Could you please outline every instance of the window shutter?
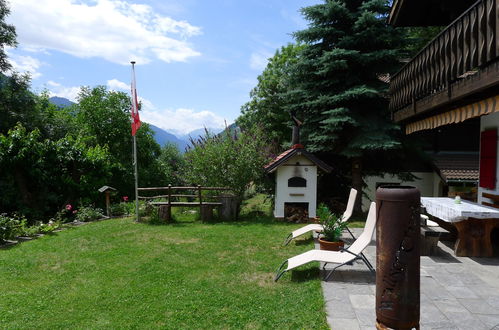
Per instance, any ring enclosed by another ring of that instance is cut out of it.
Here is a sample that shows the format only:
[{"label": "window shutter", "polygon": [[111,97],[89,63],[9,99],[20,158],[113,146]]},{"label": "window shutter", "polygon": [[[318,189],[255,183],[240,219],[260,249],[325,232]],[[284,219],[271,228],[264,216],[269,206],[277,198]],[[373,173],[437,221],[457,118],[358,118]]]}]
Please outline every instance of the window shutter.
[{"label": "window shutter", "polygon": [[479,185],[484,188],[491,189],[495,189],[496,175],[497,149],[497,130],[495,129],[481,132],[480,153],[480,164]]}]

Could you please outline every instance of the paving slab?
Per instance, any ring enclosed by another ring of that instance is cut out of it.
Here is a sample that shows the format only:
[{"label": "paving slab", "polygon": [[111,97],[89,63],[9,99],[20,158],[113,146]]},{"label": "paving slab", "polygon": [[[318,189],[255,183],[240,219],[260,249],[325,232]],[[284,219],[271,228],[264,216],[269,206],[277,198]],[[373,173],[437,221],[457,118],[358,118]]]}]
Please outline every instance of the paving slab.
[{"label": "paving slab", "polygon": [[[454,256],[451,244],[439,242],[436,256],[426,257],[421,257],[421,268],[420,329],[489,329],[499,330],[499,258],[471,258]],[[329,327],[336,330],[357,329],[375,329],[375,277],[362,262],[358,261],[350,265],[346,265],[336,270],[328,282],[322,282]],[[371,244],[364,252],[369,261],[375,266],[375,244]],[[358,236],[362,230],[355,229],[354,235]],[[331,265],[327,265],[325,270],[330,269]],[[349,241],[346,236],[344,240]]]}]

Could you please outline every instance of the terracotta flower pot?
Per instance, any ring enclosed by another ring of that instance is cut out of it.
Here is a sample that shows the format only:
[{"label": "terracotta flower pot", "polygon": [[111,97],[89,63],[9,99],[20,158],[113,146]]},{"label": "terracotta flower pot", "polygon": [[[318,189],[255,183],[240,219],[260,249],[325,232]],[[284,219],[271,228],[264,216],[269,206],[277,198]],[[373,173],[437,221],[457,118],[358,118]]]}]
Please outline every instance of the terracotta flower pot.
[{"label": "terracotta flower pot", "polygon": [[335,251],[339,251],[341,247],[342,249],[344,246],[344,242],[342,241],[332,242],[322,239],[324,238],[319,238],[319,243],[321,251],[322,250]]}]

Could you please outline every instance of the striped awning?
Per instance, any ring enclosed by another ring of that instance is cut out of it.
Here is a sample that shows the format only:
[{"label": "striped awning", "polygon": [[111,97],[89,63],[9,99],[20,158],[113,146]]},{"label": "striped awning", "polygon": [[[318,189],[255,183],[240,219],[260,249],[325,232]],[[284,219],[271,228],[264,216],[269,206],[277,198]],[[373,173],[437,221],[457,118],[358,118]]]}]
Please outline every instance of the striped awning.
[{"label": "striped awning", "polygon": [[415,132],[434,128],[450,124],[463,122],[465,120],[476,117],[496,112],[499,112],[499,95],[471,104],[459,108],[414,122],[406,125],[406,133],[407,135]]}]

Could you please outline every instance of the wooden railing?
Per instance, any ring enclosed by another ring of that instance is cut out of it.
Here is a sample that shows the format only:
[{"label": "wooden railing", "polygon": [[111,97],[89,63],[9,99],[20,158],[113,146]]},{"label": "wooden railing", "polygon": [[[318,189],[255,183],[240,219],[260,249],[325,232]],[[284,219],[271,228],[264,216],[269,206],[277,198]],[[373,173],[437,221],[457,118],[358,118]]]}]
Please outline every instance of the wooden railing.
[{"label": "wooden railing", "polygon": [[[162,194],[149,196],[138,196],[139,199],[147,200],[157,200],[166,199],[166,201],[161,201],[151,202],[151,204],[156,205],[181,206],[190,206],[213,205],[220,205],[220,202],[214,202],[211,200],[218,199],[218,195],[203,196],[203,191],[228,191],[232,189],[224,187],[203,187],[199,185],[198,186],[184,187],[177,187],[169,185],[165,187],[160,187],[138,188],[138,191],[142,192],[161,191],[166,191],[166,194]],[[195,191],[195,194],[184,194],[172,193],[176,191]],[[178,201],[179,198],[195,199],[198,201]]]},{"label": "wooden railing", "polygon": [[419,99],[448,88],[450,84],[482,68],[499,57],[498,33],[499,29],[499,0],[482,0],[477,2],[451,24],[434,39],[395,75],[391,77],[390,88],[391,99],[389,108],[394,111],[407,107]]}]

